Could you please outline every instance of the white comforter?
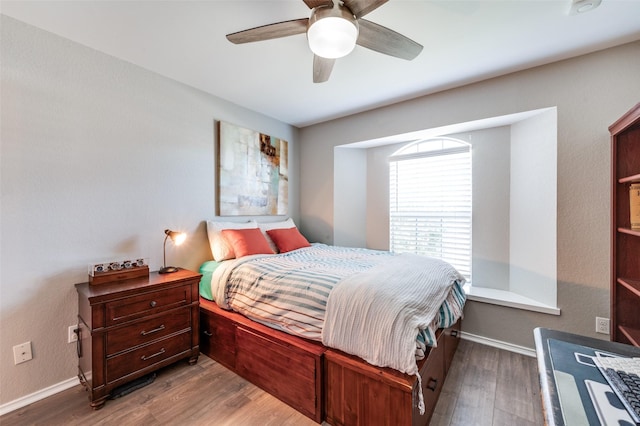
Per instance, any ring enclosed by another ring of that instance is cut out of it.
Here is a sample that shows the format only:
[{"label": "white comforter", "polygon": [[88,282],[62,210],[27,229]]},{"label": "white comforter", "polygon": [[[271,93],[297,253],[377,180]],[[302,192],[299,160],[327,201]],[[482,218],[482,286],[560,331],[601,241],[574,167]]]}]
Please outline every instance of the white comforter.
[{"label": "white comforter", "polygon": [[[409,254],[403,254],[391,258],[388,262],[347,278],[338,283],[329,295],[322,337],[323,344],[359,356],[373,365],[392,368],[407,374],[416,375],[420,378],[415,357],[415,340],[419,330],[425,328],[430,324],[449,293],[455,281],[464,282],[464,278],[449,264],[441,260]],[[420,391],[421,413],[425,409]]]}]

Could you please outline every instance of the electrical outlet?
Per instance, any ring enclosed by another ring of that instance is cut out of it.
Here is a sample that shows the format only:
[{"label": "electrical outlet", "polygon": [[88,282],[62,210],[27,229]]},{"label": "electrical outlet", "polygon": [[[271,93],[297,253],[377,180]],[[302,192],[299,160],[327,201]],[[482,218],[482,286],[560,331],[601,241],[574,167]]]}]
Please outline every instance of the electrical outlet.
[{"label": "electrical outlet", "polygon": [[30,360],[32,359],[32,355],[31,342],[25,342],[25,343],[17,345],[13,347],[14,358],[14,362],[16,365]]},{"label": "electrical outlet", "polygon": [[77,341],[78,340],[78,336],[76,332],[75,331],[78,327],[77,325],[73,325],[68,327],[68,343],[73,343]]},{"label": "electrical outlet", "polygon": [[609,318],[606,318],[596,317],[596,330],[595,330],[597,333],[608,334],[610,333],[610,322]]}]

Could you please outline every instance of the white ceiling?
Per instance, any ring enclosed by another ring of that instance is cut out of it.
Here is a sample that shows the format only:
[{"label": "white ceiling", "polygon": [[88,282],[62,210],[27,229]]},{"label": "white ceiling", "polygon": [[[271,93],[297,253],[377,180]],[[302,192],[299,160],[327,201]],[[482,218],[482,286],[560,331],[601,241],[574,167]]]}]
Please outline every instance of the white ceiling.
[{"label": "white ceiling", "polygon": [[81,0],[67,1],[9,1],[1,0],[0,13],[33,25],[287,123],[301,127],[380,106],[640,39],[640,0],[603,0],[599,7],[583,14],[568,15],[572,0],[428,0],[390,0],[365,18],[401,33],[425,46],[422,53],[410,62],[377,53],[359,46],[347,57],[338,59],[328,82],[317,84],[312,83],[312,56],[303,35],[235,46],[226,40],[225,34],[275,22],[308,17],[310,11],[301,0],[258,1],[222,0],[194,1]]}]

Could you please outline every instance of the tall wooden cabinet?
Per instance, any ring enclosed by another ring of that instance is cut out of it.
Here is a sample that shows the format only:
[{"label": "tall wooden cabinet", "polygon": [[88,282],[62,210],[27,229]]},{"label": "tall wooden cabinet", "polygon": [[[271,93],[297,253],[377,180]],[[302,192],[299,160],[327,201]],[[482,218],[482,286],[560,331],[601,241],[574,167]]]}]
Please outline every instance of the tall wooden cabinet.
[{"label": "tall wooden cabinet", "polygon": [[640,346],[640,230],[631,230],[630,207],[630,187],[632,183],[640,183],[640,103],[639,103],[609,127],[612,145],[612,179],[611,204],[612,208],[611,249],[611,340],[633,345]]}]

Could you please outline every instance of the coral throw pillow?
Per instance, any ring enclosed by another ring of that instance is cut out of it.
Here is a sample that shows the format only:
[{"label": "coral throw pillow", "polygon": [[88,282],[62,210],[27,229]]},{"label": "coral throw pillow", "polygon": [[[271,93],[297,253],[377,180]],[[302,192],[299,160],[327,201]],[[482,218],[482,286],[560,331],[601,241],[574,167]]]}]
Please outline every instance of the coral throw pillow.
[{"label": "coral throw pillow", "polygon": [[251,221],[243,223],[227,222],[219,222],[207,221],[207,232],[212,254],[215,261],[221,261],[235,258],[236,256],[231,245],[221,234],[222,230],[229,229],[249,229],[258,228],[256,221]]},{"label": "coral throw pillow", "polygon": [[221,231],[221,233],[231,245],[235,253],[235,257],[238,258],[249,255],[260,254],[275,254],[259,228],[254,228],[252,229],[226,229]]},{"label": "coral throw pillow", "polygon": [[310,246],[310,244],[306,238],[300,233],[296,227],[292,228],[286,229],[275,229],[266,231],[268,235],[273,241],[277,247],[280,253],[284,253],[301,248]]}]

